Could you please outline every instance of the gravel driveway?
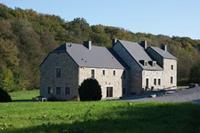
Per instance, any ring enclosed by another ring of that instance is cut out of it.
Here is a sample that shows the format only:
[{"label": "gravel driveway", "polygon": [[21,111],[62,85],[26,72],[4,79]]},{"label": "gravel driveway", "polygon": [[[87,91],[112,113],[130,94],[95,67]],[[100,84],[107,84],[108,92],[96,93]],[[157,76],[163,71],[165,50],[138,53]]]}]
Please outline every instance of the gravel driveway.
[{"label": "gravel driveway", "polygon": [[197,87],[193,88],[180,90],[176,90],[173,94],[173,92],[170,94],[165,94],[160,96],[154,97],[156,98],[151,98],[147,96],[148,97],[138,98],[134,97],[126,99],[124,99],[122,100],[129,101],[150,101],[167,102],[192,102],[200,104],[200,87]]}]

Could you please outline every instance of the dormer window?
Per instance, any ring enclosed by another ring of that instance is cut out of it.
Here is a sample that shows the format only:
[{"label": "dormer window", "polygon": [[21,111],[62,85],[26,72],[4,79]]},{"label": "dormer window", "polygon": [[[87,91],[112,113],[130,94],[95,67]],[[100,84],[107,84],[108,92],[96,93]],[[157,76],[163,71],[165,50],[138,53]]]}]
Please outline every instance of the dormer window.
[{"label": "dormer window", "polygon": [[145,60],[140,60],[140,63],[144,66],[148,66],[148,62]]},{"label": "dormer window", "polygon": [[153,67],[157,66],[156,65],[156,61],[149,61],[149,64]]}]

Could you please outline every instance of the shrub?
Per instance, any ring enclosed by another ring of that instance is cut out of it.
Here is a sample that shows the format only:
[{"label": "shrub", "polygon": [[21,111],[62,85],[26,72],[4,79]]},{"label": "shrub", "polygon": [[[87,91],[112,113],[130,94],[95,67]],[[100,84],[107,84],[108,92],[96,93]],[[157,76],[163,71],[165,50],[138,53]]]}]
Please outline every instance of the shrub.
[{"label": "shrub", "polygon": [[11,102],[12,101],[10,96],[6,91],[1,88],[0,89],[0,102]]},{"label": "shrub", "polygon": [[79,88],[79,96],[81,101],[85,101],[96,100],[100,100],[102,96],[101,87],[98,82],[97,80],[93,79],[87,79],[85,80],[84,80]]}]

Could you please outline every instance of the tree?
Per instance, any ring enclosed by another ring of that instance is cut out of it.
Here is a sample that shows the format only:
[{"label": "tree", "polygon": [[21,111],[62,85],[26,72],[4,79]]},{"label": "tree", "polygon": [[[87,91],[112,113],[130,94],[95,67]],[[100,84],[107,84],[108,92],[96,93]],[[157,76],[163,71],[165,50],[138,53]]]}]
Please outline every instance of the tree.
[{"label": "tree", "polygon": [[3,68],[0,72],[0,87],[5,89],[7,91],[13,91],[15,88],[15,83],[13,74],[11,70],[9,69],[4,68],[4,70]]},{"label": "tree", "polygon": [[96,79],[86,79],[86,81],[85,79],[79,88],[79,96],[81,101],[85,101],[96,100],[100,100],[102,96],[101,87]]},{"label": "tree", "polygon": [[11,102],[12,101],[10,96],[6,91],[1,88],[0,89],[0,102]]},{"label": "tree", "polygon": [[18,56],[18,50],[16,46],[17,45],[15,45],[9,40],[5,40],[1,38],[0,39],[0,54],[1,62],[0,60],[1,65],[3,65],[7,67],[9,67],[13,70],[16,69],[16,66],[17,68],[19,64],[19,60],[17,56]]},{"label": "tree", "polygon": [[[193,68],[194,65],[200,63],[199,59],[200,57],[200,40],[194,40],[187,37],[171,37],[163,35],[157,35],[141,33],[134,33],[125,29],[116,27],[100,25],[91,25],[83,18],[76,18],[69,22],[64,20],[58,16],[53,15],[41,14],[36,12],[32,10],[26,10],[18,8],[13,9],[6,6],[0,3],[0,69],[10,69],[8,75],[14,78],[8,78],[14,80],[15,86],[15,90],[24,88],[27,89],[39,88],[39,65],[46,56],[51,51],[60,44],[66,42],[81,43],[86,40],[91,39],[94,45],[111,47],[112,38],[116,38],[131,41],[138,42],[142,40],[147,40],[150,45],[154,46],[158,46],[161,44],[167,44],[170,52],[178,58],[177,62],[178,70],[178,82],[181,83],[180,81],[189,82],[190,73],[193,73],[192,79],[200,77],[195,73],[195,68]],[[0,71],[0,78],[2,75]],[[0,85],[2,82],[0,79]]]},{"label": "tree", "polygon": [[196,83],[200,83],[200,63],[196,64],[192,67],[190,74],[190,81]]}]

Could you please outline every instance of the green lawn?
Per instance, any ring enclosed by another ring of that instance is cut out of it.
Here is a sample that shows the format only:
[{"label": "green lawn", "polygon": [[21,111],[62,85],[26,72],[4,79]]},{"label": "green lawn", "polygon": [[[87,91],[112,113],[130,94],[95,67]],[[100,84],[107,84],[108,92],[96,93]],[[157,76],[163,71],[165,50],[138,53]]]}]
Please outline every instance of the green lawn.
[{"label": "green lawn", "polygon": [[39,90],[31,90],[27,91],[19,91],[11,92],[10,95],[13,101],[14,100],[30,100],[34,97],[39,96]]},{"label": "green lawn", "polygon": [[[111,132],[144,133],[200,133],[200,106],[195,104],[187,103],[154,103],[150,102],[142,103],[133,103],[122,101],[101,101],[99,102],[23,102],[1,103],[0,106],[0,133],[30,133],[28,132],[37,133],[54,133],[58,132],[65,133],[81,133]],[[10,93],[13,100],[29,100],[34,97],[39,95],[39,90],[33,90],[31,91],[22,91],[14,92]]]},{"label": "green lawn", "polygon": [[181,103],[177,104],[167,103],[135,103],[107,101],[102,101],[100,102],[42,102],[22,102],[4,103],[0,104],[0,132],[5,133],[5,132],[14,133],[26,133],[33,132],[38,133],[42,132],[53,133],[59,132],[73,133],[77,133],[81,132],[83,133],[92,132],[90,133],[99,132],[99,133],[106,132],[111,132],[144,133],[199,133],[200,129],[200,106],[188,103]]}]

